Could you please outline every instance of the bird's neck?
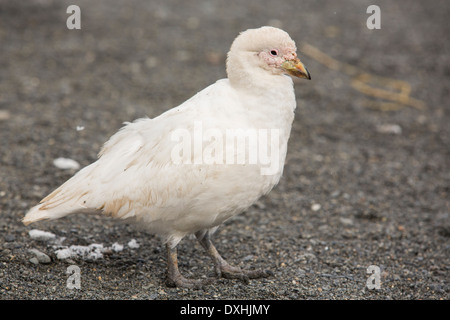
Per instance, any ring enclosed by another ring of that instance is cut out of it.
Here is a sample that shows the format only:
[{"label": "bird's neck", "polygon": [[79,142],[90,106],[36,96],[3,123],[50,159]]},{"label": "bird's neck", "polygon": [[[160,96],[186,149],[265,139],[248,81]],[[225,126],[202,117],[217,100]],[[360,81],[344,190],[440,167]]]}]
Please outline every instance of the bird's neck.
[{"label": "bird's neck", "polygon": [[[229,53],[227,61],[227,73],[230,83],[235,89],[244,91],[248,94],[253,94],[257,96],[270,94],[270,92],[278,93],[287,90],[292,90],[293,83],[291,78],[282,74],[273,74],[254,63],[257,60],[250,56],[242,56],[237,57]],[[251,55],[254,53],[249,53],[247,54]]]}]

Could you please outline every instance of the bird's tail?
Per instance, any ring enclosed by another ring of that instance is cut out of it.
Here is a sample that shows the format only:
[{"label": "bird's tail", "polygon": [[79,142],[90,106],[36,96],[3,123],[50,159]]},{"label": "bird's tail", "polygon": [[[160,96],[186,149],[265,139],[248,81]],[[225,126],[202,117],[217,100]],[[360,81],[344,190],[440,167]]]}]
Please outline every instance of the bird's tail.
[{"label": "bird's tail", "polygon": [[43,199],[39,204],[30,209],[22,220],[22,222],[26,225],[39,221],[43,220],[52,219],[57,219],[70,214],[76,211],[72,204],[66,203],[55,203],[45,199],[53,195],[53,193],[48,196],[48,197]]},{"label": "bird's tail", "polygon": [[86,177],[86,167],[58,188],[42,200],[41,200],[39,204],[30,209],[22,220],[22,222],[26,225],[42,220],[53,219],[57,219],[73,213],[84,212],[91,212],[90,199],[92,199],[90,192],[82,189],[83,183],[81,183]]},{"label": "bird's tail", "polygon": [[29,210],[25,216],[22,220],[22,221],[25,225],[29,225],[30,224],[37,221],[49,219],[50,217],[49,213],[45,211],[41,211],[40,209],[42,206],[40,203],[39,205],[35,206]]}]

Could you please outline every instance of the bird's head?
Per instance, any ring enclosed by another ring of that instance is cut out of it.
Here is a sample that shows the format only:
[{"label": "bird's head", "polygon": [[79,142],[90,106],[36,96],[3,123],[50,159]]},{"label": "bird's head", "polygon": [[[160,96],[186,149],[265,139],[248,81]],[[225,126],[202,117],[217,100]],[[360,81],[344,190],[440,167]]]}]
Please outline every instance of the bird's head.
[{"label": "bird's head", "polygon": [[266,74],[277,75],[288,74],[300,78],[311,79],[310,74],[298,57],[295,43],[286,32],[280,29],[272,27],[263,27],[256,29],[250,29],[241,33],[234,41],[228,54],[227,65],[228,78],[238,77],[242,77],[250,73],[255,74],[262,70]]}]

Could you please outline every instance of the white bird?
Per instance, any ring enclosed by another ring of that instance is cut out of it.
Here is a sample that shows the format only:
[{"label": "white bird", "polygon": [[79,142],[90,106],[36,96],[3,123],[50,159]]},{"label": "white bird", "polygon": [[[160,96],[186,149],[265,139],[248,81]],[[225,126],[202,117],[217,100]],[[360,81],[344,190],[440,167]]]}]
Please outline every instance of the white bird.
[{"label": "white bird", "polygon": [[207,281],[184,278],[178,268],[176,246],[183,237],[194,233],[214,262],[216,274],[220,277],[241,279],[247,282],[249,278],[267,277],[270,272],[259,270],[246,270],[229,265],[219,254],[211,241],[210,236],[224,221],[245,210],[270,191],[279,181],[282,174],[296,103],[292,79],[287,74],[302,78],[311,79],[309,73],[297,56],[295,43],[285,31],[272,27],[263,27],[242,32],[233,42],[227,57],[226,66],[228,78],[219,80],[201,91],[183,103],[153,119],[146,118],[127,123],[104,144],[96,161],[82,169],[29,211],[22,221],[26,225],[40,220],[60,218],[73,213],[98,213],[124,219],[132,218],[151,232],[162,236],[168,252],[167,285],[197,288]]}]

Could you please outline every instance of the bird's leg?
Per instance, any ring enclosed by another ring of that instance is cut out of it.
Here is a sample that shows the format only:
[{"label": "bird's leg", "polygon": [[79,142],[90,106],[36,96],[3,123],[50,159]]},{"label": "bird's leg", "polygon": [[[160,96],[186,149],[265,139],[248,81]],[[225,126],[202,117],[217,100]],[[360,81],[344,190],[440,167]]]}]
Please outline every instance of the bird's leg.
[{"label": "bird's leg", "polygon": [[168,270],[166,284],[171,287],[199,288],[203,285],[210,282],[206,279],[188,279],[182,276],[179,270],[178,266],[177,251],[176,247],[173,247],[169,242],[166,245],[167,250],[167,254]]},{"label": "bird's leg", "polygon": [[238,267],[232,266],[220,255],[210,239],[210,235],[208,231],[206,232],[200,232],[196,233],[197,238],[200,243],[204,248],[213,260],[215,267],[215,271],[218,277],[223,277],[229,279],[239,279],[247,283],[251,279],[266,277],[270,276],[272,274],[270,271],[260,270],[244,270]]}]

